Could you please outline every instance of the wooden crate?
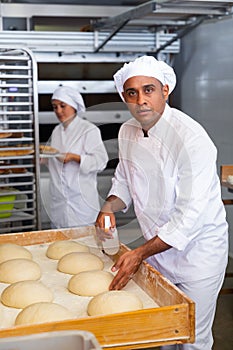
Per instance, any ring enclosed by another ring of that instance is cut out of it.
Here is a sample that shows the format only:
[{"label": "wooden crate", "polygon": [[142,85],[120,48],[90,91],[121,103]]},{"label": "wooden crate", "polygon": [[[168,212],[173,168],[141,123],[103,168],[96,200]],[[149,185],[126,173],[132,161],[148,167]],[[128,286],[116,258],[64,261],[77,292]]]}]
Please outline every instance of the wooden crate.
[{"label": "wooden crate", "polygon": [[[133,279],[155,302],[160,307],[148,308],[142,310],[102,316],[81,318],[56,322],[45,323],[36,325],[18,326],[0,329],[0,338],[54,331],[65,330],[79,330],[88,331],[94,334],[102,348],[127,349],[135,349],[153,347],[170,344],[189,343],[194,342],[195,320],[195,303],[162,275],[148,264],[143,262]],[[95,227],[83,227],[82,228],[55,230],[46,230],[22,233],[6,234],[0,234],[0,244],[10,242],[25,246],[52,242],[58,240],[75,239],[95,234]],[[119,253],[111,258],[115,261],[119,256],[129,249],[122,243]]]}]

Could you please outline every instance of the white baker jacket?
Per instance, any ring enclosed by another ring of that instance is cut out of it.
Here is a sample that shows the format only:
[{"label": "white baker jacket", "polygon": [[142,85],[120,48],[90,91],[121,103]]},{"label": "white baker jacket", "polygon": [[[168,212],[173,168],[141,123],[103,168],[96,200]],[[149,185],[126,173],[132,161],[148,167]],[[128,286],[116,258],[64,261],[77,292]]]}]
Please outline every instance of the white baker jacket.
[{"label": "white baker jacket", "polygon": [[122,125],[119,134],[119,155],[120,161],[117,167],[109,195],[115,195],[122,199],[126,206],[125,212],[129,207],[132,200],[133,201],[135,212],[144,237],[148,240],[157,235],[173,248],[148,258],[148,262],[174,283],[197,280],[221,273],[226,268],[228,253],[228,228],[225,211],[221,198],[221,191],[219,179],[216,170],[216,163],[217,151],[211,140],[201,125],[180,111],[166,105],[164,113],[158,122],[149,130],[148,137],[144,137],[140,124],[133,118]]},{"label": "white baker jacket", "polygon": [[49,159],[48,163],[50,174],[50,217],[51,221],[55,227],[59,228],[90,225],[94,223],[98,214],[100,208],[97,187],[97,173],[103,170],[107,164],[108,158],[106,150],[102,141],[100,130],[93,124],[76,116],[65,130],[62,124],[57,125],[53,131],[51,138],[51,146],[59,150],[60,153],[74,153],[81,156],[81,164],[74,161],[64,164],[55,158]]}]

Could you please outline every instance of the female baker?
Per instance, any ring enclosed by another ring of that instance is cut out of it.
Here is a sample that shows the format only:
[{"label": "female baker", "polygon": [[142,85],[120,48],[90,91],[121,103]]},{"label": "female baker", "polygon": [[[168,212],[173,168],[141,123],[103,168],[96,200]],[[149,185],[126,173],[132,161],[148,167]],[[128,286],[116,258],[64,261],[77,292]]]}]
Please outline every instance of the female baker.
[{"label": "female baker", "polygon": [[72,88],[67,86],[61,86],[54,91],[51,101],[54,111],[60,123],[55,128],[52,133],[51,140],[51,146],[59,151],[62,156],[53,158],[49,158],[48,165],[50,173],[50,218],[52,223],[52,227],[60,228],[91,225],[95,222],[99,209],[99,200],[97,188],[97,173],[103,170],[107,164],[108,158],[106,150],[103,143],[99,129],[93,124],[88,121],[81,119],[80,115],[85,112],[85,107],[83,99],[79,92]]}]

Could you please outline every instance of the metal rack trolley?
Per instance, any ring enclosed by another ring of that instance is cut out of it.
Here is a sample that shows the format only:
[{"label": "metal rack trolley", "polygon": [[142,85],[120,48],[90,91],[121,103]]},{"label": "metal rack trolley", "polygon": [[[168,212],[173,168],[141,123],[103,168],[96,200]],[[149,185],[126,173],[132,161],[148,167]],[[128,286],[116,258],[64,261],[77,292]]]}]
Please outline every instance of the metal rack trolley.
[{"label": "metal rack trolley", "polygon": [[28,48],[12,48],[0,46],[0,233],[16,232],[40,229],[40,207],[39,184],[39,146],[38,119],[37,69],[37,65],[31,52]]}]

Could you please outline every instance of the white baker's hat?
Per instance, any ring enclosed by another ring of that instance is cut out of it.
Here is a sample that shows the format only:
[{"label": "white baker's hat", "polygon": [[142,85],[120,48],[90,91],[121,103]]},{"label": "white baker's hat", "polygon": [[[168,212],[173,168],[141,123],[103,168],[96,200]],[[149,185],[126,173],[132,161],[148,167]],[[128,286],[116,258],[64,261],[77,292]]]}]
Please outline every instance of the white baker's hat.
[{"label": "white baker's hat", "polygon": [[125,63],[123,67],[116,72],[113,76],[117,90],[123,101],[124,99],[122,93],[124,91],[123,86],[126,80],[134,76],[146,76],[153,77],[159,80],[163,85],[167,84],[169,87],[169,94],[172,92],[176,84],[176,76],[173,68],[163,61],[159,61],[152,56],[142,56],[129,63]]},{"label": "white baker's hat", "polygon": [[54,100],[55,99],[66,103],[74,108],[77,112],[77,113],[81,112],[85,112],[86,109],[85,106],[83,99],[80,93],[76,90],[71,87],[67,86],[59,86],[54,92],[52,96],[51,100]]}]

